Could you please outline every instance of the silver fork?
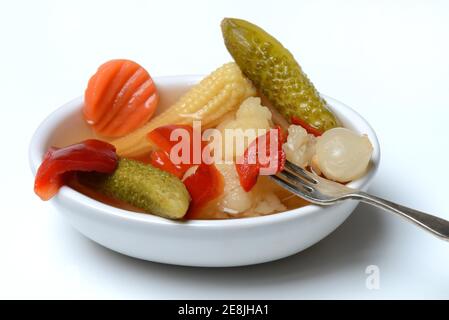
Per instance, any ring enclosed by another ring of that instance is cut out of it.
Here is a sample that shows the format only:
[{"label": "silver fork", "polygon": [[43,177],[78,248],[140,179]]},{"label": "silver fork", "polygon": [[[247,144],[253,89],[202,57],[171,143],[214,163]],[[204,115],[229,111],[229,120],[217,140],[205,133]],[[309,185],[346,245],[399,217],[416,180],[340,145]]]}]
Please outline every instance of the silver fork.
[{"label": "silver fork", "polygon": [[443,219],[432,215],[397,204],[349,187],[320,177],[286,160],[285,169],[277,174],[269,176],[280,185],[298,196],[307,200],[312,203],[322,205],[330,205],[343,200],[352,199],[367,203],[383,209],[398,214],[440,238],[449,241],[449,221]]}]

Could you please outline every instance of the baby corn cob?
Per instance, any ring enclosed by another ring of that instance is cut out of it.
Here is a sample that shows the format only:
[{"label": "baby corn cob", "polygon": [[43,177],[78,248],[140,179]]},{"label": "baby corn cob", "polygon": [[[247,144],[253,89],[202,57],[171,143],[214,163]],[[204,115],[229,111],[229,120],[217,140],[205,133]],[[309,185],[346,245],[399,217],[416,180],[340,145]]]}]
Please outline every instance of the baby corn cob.
[{"label": "baby corn cob", "polygon": [[195,120],[200,120],[203,128],[211,127],[217,124],[220,118],[231,111],[236,110],[241,103],[247,98],[256,94],[256,90],[249,80],[245,78],[237,64],[232,62],[224,65],[213,72],[190,90],[178,100],[175,104],[140,128],[124,137],[112,141],[116,148],[119,155],[123,157],[139,157],[152,150],[151,142],[147,138],[148,133],[158,127],[171,124],[190,124]]}]

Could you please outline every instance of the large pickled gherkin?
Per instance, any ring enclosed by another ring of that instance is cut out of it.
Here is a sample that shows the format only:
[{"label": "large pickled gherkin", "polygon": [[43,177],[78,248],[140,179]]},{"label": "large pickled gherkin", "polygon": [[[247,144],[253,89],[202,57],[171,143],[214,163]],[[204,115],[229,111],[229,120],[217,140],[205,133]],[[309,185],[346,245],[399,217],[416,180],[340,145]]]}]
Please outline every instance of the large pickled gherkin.
[{"label": "large pickled gherkin", "polygon": [[270,101],[289,122],[293,116],[302,120],[322,132],[337,126],[337,121],[335,117],[327,107],[327,103],[320,95],[290,52],[277,40],[259,27],[247,21],[239,19],[227,18],[222,21],[221,26],[226,47],[243,72]]},{"label": "large pickled gherkin", "polygon": [[169,173],[161,170],[150,165],[129,159],[121,158],[118,163],[118,167],[113,174],[106,174],[94,172],[80,172],[78,176],[81,183],[92,188],[97,191],[113,198],[121,200],[128,203],[149,213],[172,219],[180,219],[185,215],[188,209],[190,201],[190,196],[186,188],[180,179]]}]

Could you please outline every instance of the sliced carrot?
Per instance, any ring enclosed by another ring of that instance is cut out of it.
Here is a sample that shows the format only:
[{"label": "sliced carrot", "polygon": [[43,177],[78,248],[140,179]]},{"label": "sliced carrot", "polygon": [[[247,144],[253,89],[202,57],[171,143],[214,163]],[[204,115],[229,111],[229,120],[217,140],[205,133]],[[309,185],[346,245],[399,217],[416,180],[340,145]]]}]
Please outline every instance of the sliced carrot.
[{"label": "sliced carrot", "polygon": [[85,102],[83,113],[86,120],[97,134],[107,137],[119,137],[127,134],[137,129],[146,123],[154,113],[158,104],[159,98],[156,86],[148,72],[138,64],[132,61],[123,59],[119,60],[111,60],[100,66],[96,73],[90,78],[85,94]]},{"label": "sliced carrot", "polygon": [[143,68],[139,68],[127,81],[122,87],[120,91],[117,93],[116,98],[113,103],[112,110],[108,115],[104,117],[95,125],[99,131],[103,130],[111,121],[117,114],[123,106],[131,97],[140,85],[145,82],[148,78],[147,73]]},{"label": "sliced carrot", "polygon": [[[155,85],[152,79],[147,79],[144,83],[140,85],[130,98],[123,106],[119,107],[119,112],[111,121],[108,125],[108,129],[104,131],[109,135],[113,132],[123,135],[130,132],[146,123],[154,113],[158,104],[159,98]],[[126,118],[126,122],[122,120]]]},{"label": "sliced carrot", "polygon": [[[143,103],[148,110],[144,117],[141,112],[130,112],[129,115],[123,116],[129,119],[125,122],[122,122],[117,131],[122,135],[134,130],[130,128],[137,128],[142,126],[151,118],[155,111],[158,104],[159,98],[158,94],[148,93],[142,93],[142,97],[147,98],[139,104]],[[133,105],[129,105],[128,108],[133,111],[136,107],[136,103]]]},{"label": "sliced carrot", "polygon": [[118,72],[113,79],[112,78],[107,89],[98,105],[98,111],[102,113],[99,116],[99,120],[94,124],[95,130],[104,122],[108,121],[118,112],[117,108],[114,108],[114,101],[116,100],[119,93],[122,89],[130,77],[139,69],[138,65],[132,62],[124,60]]},{"label": "sliced carrot", "polygon": [[96,74],[89,80],[88,87],[85,93],[85,106],[83,110],[85,118],[89,123],[95,123],[102,114],[98,109],[98,105],[107,89],[111,80],[115,77],[121,66],[121,63],[117,61],[118,62],[112,63],[107,63],[100,66]]}]

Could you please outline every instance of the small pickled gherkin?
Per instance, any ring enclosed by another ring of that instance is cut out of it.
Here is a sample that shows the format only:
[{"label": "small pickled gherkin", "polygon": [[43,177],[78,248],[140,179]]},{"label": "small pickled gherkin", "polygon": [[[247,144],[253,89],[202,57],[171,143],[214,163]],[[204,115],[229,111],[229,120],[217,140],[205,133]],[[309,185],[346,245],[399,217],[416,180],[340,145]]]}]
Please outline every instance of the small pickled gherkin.
[{"label": "small pickled gherkin", "polygon": [[268,99],[279,112],[290,122],[293,116],[301,119],[316,129],[322,132],[337,126],[337,120],[330,110],[328,110],[326,101],[320,95],[292,55],[281,43],[258,26],[241,19],[225,18],[221,24],[225,45],[232,56],[243,72]]},{"label": "small pickled gherkin", "polygon": [[172,219],[180,219],[185,215],[188,209],[190,201],[190,196],[186,188],[180,179],[169,173],[149,165],[130,159],[120,158],[117,168],[113,174],[106,174],[94,172],[82,172],[78,173],[79,181],[83,184],[101,193],[111,197],[128,203],[149,213]]}]

